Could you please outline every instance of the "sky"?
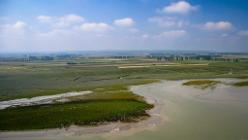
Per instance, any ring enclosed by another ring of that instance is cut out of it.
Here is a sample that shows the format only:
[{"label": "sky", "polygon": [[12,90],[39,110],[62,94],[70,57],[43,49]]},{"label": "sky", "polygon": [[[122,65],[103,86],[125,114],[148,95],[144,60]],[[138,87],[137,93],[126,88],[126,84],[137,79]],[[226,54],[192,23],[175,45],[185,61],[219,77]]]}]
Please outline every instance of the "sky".
[{"label": "sky", "polygon": [[248,0],[0,0],[0,52],[53,52],[103,50],[183,50],[206,51],[231,52],[248,52]]}]

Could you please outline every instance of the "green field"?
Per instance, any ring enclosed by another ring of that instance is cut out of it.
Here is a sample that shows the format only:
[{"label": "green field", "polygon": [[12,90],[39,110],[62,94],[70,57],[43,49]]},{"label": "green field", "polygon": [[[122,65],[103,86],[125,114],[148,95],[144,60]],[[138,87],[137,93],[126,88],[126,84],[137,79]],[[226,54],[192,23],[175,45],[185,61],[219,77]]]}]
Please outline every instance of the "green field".
[{"label": "green field", "polygon": [[[0,110],[0,130],[24,130],[31,129],[52,128],[71,125],[69,124],[92,124],[103,121],[109,121],[122,120],[125,113],[127,119],[146,115],[143,111],[152,107],[144,102],[142,97],[135,95],[128,90],[128,86],[149,83],[164,79],[172,80],[183,79],[225,78],[248,78],[248,62],[228,62],[206,61],[194,61],[166,63],[167,62],[158,62],[152,59],[134,58],[128,60],[110,59],[78,59],[54,61],[15,62],[4,62],[0,63],[0,101],[20,98],[63,93],[73,91],[91,90],[94,93],[74,99],[70,99],[74,102],[69,103],[50,105],[27,107],[20,107]],[[118,68],[121,66],[136,66],[137,64],[144,66],[150,65],[149,67],[131,68]],[[34,120],[29,124],[26,120]],[[49,118],[42,120],[45,116],[49,116]],[[191,64],[201,64],[199,65],[189,65]],[[77,107],[71,110],[73,106]],[[72,116],[78,116],[73,119]],[[42,123],[44,121],[48,123]],[[59,115],[61,113],[64,115]],[[75,115],[70,114],[75,113]]]}]

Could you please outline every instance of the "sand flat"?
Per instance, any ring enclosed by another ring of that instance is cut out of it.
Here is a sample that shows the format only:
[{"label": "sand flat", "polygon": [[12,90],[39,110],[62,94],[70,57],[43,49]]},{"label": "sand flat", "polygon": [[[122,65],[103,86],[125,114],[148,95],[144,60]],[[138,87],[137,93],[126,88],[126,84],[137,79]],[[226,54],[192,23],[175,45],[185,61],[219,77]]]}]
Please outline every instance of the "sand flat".
[{"label": "sand flat", "polygon": [[10,107],[21,106],[30,106],[34,105],[49,104],[56,102],[66,102],[69,100],[66,100],[68,97],[81,96],[83,95],[93,93],[90,91],[81,91],[77,92],[71,92],[59,94],[54,95],[40,96],[29,98],[24,98],[12,100],[5,101],[1,101],[0,104],[0,110]]}]

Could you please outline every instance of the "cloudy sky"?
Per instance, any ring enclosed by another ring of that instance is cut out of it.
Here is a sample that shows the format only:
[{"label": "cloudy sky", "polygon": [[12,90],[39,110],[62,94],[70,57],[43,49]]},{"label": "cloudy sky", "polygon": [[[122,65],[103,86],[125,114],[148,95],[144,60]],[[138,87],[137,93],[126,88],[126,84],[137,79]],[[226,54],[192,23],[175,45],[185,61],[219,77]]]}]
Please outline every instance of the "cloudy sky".
[{"label": "cloudy sky", "polygon": [[199,50],[222,51],[248,52],[248,1],[244,0],[162,0],[0,0],[0,52],[31,52],[66,51],[89,50]]}]

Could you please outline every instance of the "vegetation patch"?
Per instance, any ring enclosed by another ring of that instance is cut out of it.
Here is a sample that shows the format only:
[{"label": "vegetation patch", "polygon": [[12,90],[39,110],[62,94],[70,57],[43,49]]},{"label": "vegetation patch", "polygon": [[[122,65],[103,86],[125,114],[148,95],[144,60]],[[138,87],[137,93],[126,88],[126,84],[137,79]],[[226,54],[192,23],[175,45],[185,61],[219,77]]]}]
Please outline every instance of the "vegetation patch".
[{"label": "vegetation patch", "polygon": [[190,80],[192,81],[188,81],[184,83],[183,84],[183,85],[188,86],[192,86],[199,87],[203,89],[211,87],[212,88],[214,88],[215,85],[219,83],[219,81],[211,80]]},{"label": "vegetation patch", "polygon": [[42,105],[23,107],[10,108],[6,109],[0,111],[0,130],[24,130],[37,129],[56,128],[67,127],[73,124],[78,125],[96,125],[100,123],[119,120],[124,122],[129,121],[134,121],[143,116],[148,116],[145,110],[152,108],[153,106],[141,101],[131,100],[104,100],[106,101],[98,100],[93,101],[80,101],[63,104],[64,103]]},{"label": "vegetation patch", "polygon": [[241,82],[237,82],[232,85],[239,87],[248,86],[248,81],[243,81]]}]

